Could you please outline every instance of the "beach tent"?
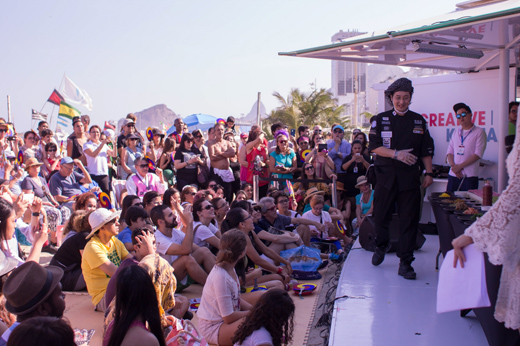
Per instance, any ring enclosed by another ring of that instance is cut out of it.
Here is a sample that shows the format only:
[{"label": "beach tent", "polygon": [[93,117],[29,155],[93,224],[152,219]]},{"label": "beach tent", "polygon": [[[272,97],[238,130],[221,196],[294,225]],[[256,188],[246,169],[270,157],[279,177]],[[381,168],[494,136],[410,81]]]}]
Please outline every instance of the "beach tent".
[{"label": "beach tent", "polygon": [[[488,70],[496,70],[499,78],[498,116],[503,119],[497,129],[498,141],[503,147],[503,141],[507,133],[507,121],[509,97],[509,67],[517,67],[518,49],[520,45],[520,0],[508,1],[470,1],[459,4],[457,10],[425,20],[381,31],[374,32],[346,39],[340,42],[318,47],[288,52],[278,53],[283,56],[302,57],[401,66],[450,70],[466,73]],[[506,187],[505,150],[498,150],[498,190],[501,191]],[[483,2],[490,5],[480,6]],[[475,86],[485,88],[486,85]]]}]

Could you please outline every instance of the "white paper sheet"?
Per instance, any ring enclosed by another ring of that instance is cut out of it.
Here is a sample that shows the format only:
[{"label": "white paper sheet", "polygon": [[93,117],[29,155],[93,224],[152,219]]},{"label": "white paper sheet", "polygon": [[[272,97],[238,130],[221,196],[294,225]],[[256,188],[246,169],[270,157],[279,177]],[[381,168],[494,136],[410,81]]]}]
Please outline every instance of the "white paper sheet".
[{"label": "white paper sheet", "polygon": [[439,275],[437,294],[437,313],[483,307],[488,307],[491,305],[489,300],[486,283],[484,261],[484,255],[475,248],[474,243],[464,248],[464,252],[466,259],[463,269],[458,262],[457,267],[453,269],[454,250],[448,251],[443,261]]}]

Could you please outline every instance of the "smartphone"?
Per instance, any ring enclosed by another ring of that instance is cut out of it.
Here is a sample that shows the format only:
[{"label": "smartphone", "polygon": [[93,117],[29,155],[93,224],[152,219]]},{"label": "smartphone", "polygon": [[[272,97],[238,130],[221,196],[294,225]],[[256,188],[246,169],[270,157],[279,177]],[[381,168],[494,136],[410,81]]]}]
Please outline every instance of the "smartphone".
[{"label": "smartphone", "polygon": [[327,150],[327,144],[325,143],[321,144],[318,144],[318,151],[321,152],[324,150]]},{"label": "smartphone", "polygon": [[359,156],[360,156],[360,153],[357,153],[354,155]]},{"label": "smartphone", "polygon": [[29,203],[33,203],[35,194],[31,194],[27,193],[29,194],[24,194],[23,199],[23,201],[28,201]]},{"label": "smartphone", "polygon": [[290,135],[294,137],[295,137],[296,131],[295,129],[291,129],[290,131]]}]

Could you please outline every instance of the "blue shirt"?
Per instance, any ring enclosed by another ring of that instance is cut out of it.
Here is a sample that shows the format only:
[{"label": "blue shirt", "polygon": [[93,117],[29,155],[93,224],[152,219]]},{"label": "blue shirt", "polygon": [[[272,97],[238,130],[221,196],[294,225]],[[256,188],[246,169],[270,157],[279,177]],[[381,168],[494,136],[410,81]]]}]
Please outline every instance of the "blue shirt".
[{"label": "blue shirt", "polygon": [[128,243],[132,243],[132,241],[131,236],[132,232],[129,227],[127,227],[117,235],[117,237],[123,244]]},{"label": "blue shirt", "polygon": [[356,198],[356,205],[361,205],[361,212],[363,215],[367,214],[372,204],[374,196],[374,189],[373,191],[372,189],[370,198],[367,204],[363,203],[362,198],[362,193],[357,195]]},{"label": "blue shirt", "polygon": [[[336,142],[332,139],[327,142],[328,154],[334,162],[335,166],[335,173],[346,173],[341,168],[342,161],[346,156],[350,154],[351,150],[351,144],[347,141],[343,139],[337,151],[335,149]],[[338,155],[338,152],[343,155]]]}]

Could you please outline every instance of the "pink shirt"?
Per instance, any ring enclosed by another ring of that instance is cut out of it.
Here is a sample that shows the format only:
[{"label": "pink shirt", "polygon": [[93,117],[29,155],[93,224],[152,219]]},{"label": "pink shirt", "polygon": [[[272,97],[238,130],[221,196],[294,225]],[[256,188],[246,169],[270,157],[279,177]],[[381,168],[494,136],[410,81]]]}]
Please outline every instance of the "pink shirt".
[{"label": "pink shirt", "polygon": [[[487,141],[487,137],[484,129],[475,126],[469,130],[462,130],[462,128],[458,128],[453,134],[450,141],[447,154],[452,154],[454,157],[454,163],[459,164],[467,160],[471,156],[476,153],[481,159],[486,148]],[[463,174],[468,177],[478,177],[480,160],[478,160],[461,170]],[[449,175],[456,176],[454,172],[450,169]],[[463,141],[463,155],[462,152],[462,139]]]}]

